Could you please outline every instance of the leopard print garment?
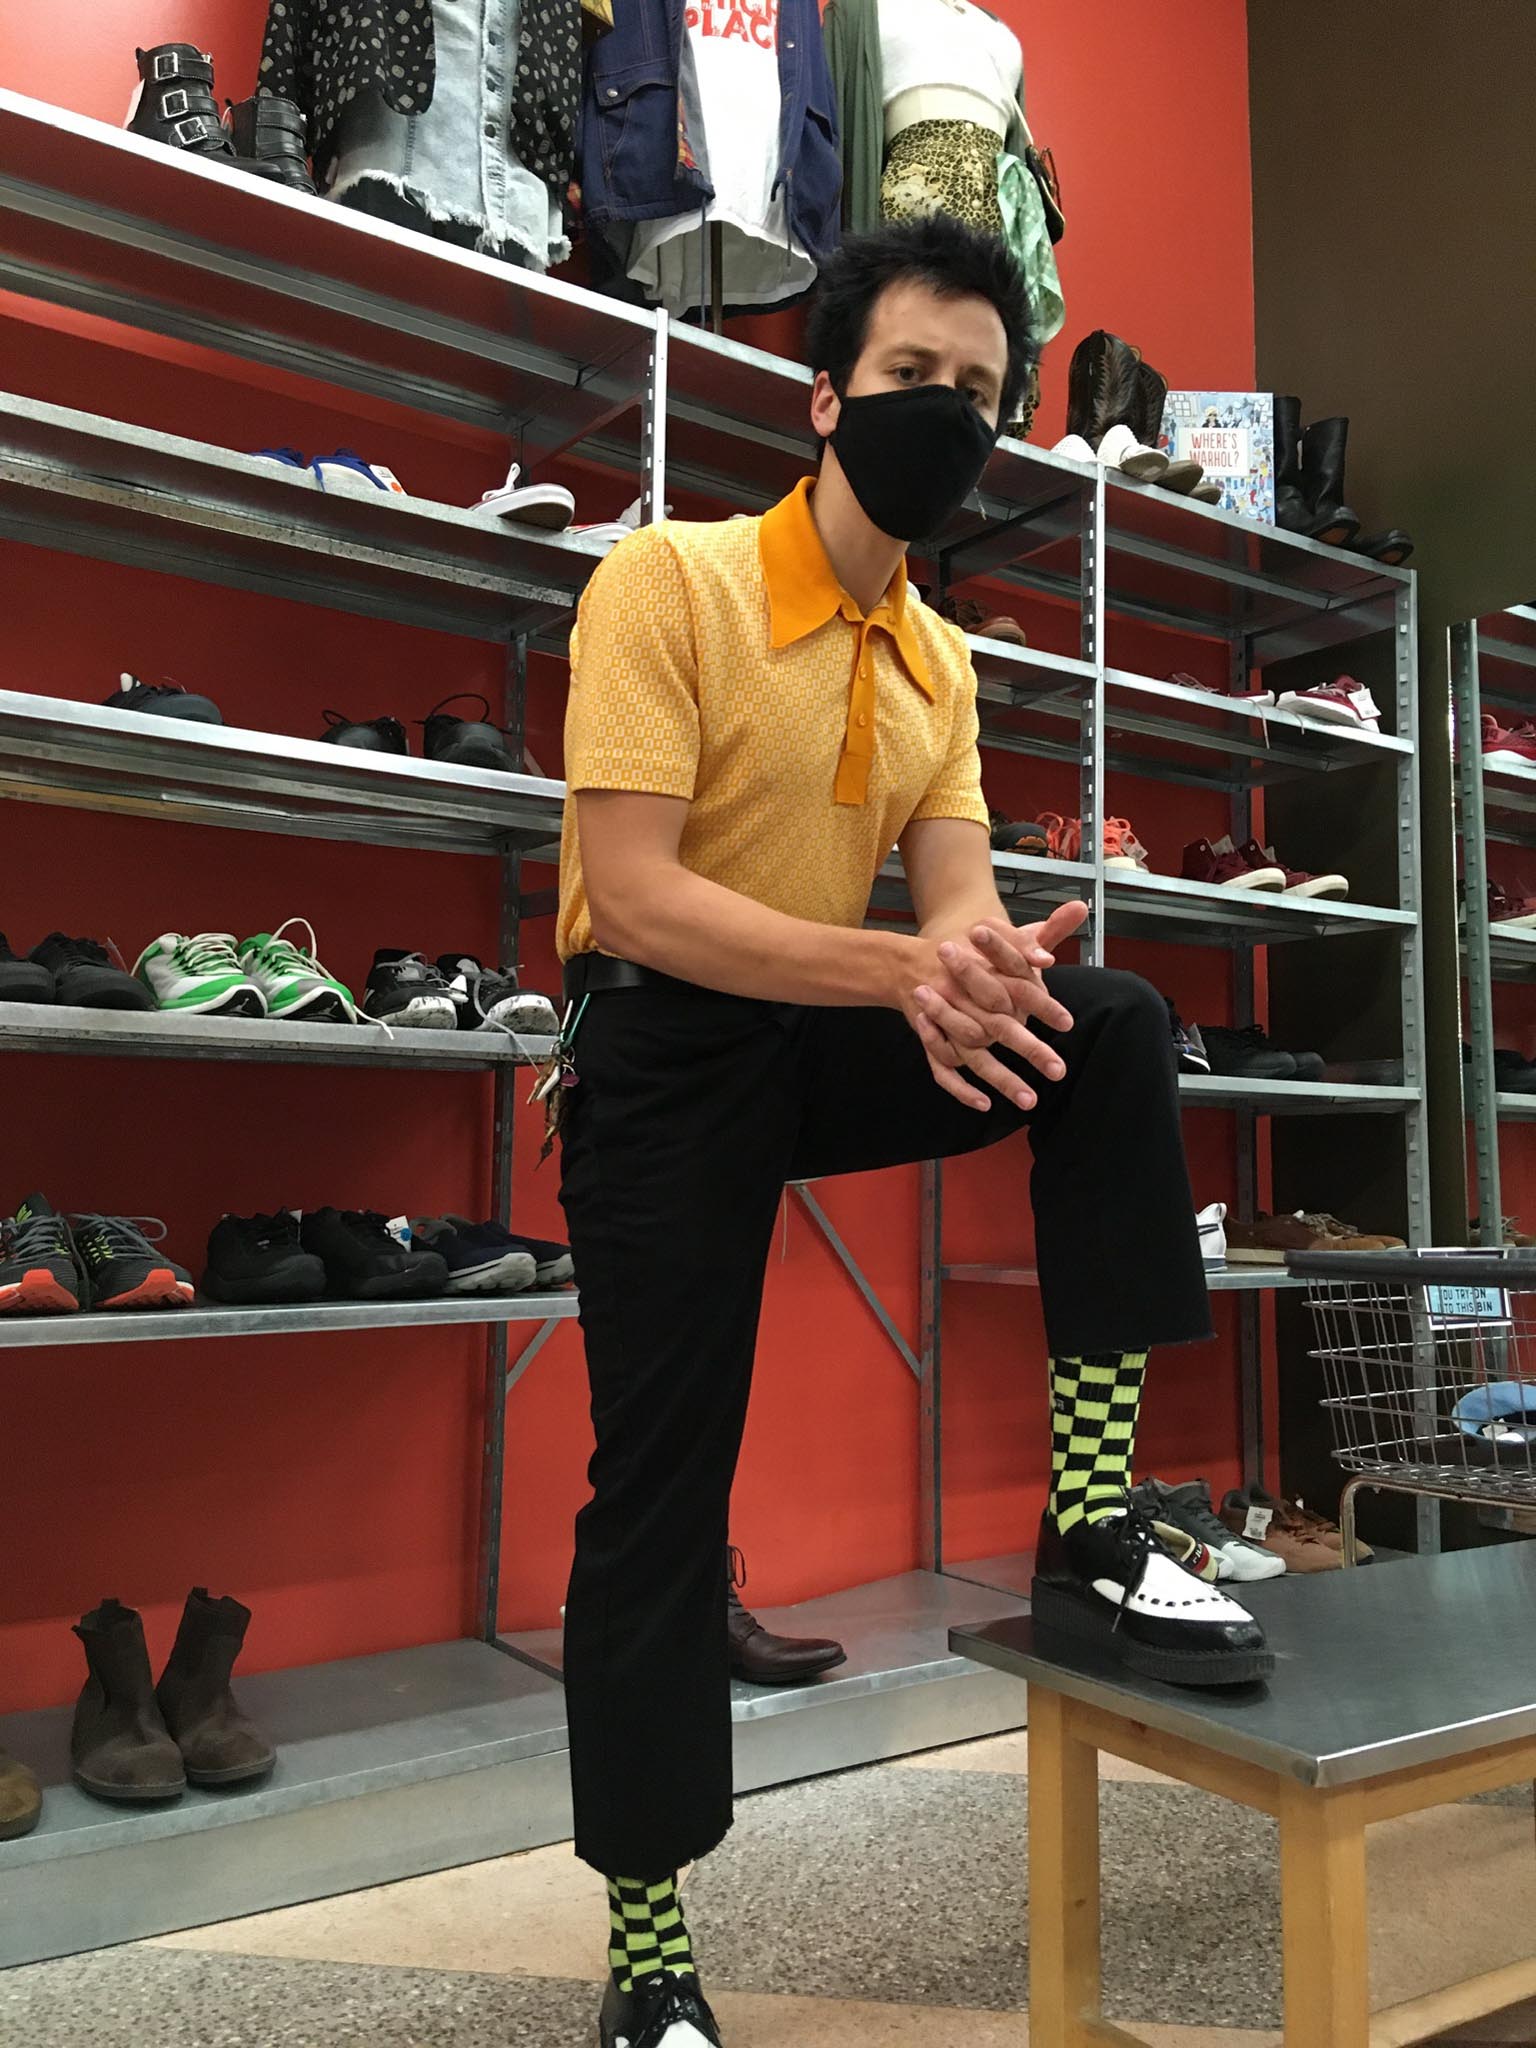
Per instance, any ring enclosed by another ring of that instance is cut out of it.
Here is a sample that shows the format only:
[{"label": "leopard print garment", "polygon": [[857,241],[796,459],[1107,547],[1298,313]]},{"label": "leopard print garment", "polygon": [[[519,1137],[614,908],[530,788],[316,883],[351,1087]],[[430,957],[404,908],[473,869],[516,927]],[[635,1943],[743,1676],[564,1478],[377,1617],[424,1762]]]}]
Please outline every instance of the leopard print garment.
[{"label": "leopard print garment", "polygon": [[[1005,230],[998,193],[998,139],[982,126],[964,121],[933,120],[913,123],[901,131],[891,143],[884,166],[881,193],[882,218],[889,220],[924,216],[942,212],[1002,239]],[[1032,428],[1040,396],[1038,370],[1033,368],[1016,419],[1008,423],[1008,431],[1023,439]]]}]

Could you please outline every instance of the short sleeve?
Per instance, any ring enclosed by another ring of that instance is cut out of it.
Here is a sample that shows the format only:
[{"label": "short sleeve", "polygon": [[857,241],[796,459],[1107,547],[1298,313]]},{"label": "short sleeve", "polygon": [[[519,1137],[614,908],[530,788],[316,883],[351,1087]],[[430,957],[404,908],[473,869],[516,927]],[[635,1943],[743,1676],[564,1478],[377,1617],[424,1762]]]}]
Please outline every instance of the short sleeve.
[{"label": "short sleeve", "polygon": [[663,533],[652,525],[621,541],[594,574],[581,600],[571,643],[571,679],[565,727],[565,777],[570,791],[611,790],[693,799],[699,758],[697,660],[690,602],[681,563]]},{"label": "short sleeve", "polygon": [[987,826],[990,814],[982,791],[978,741],[979,727],[974,670],[967,661],[963,676],[958,680],[953,701],[950,745],[913,814],[913,822],[944,818],[965,819]]}]

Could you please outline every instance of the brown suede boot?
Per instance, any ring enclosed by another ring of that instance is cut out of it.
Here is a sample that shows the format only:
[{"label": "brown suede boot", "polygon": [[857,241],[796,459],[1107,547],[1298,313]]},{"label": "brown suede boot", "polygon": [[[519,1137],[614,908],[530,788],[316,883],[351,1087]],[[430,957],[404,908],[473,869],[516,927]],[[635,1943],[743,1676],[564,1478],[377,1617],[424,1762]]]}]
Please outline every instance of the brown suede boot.
[{"label": "brown suede boot", "polygon": [[0,1749],[0,1841],[16,1839],[32,1831],[38,1823],[42,1805],[41,1787],[33,1772]]},{"label": "brown suede boot", "polygon": [[188,1596],[175,1643],[155,1694],[164,1720],[180,1750],[189,1782],[200,1785],[224,1785],[263,1776],[275,1766],[275,1749],[238,1706],[229,1685],[250,1619],[250,1610],[232,1597],[210,1598],[206,1588],[197,1587]]},{"label": "brown suede boot", "polygon": [[84,1616],[74,1630],[84,1645],[90,1674],[76,1705],[71,1744],[74,1778],[82,1788],[102,1798],[125,1801],[145,1801],[179,1796],[186,1782],[180,1754],[169,1734],[154,1697],[152,1677],[140,1614],[110,1598]]}]

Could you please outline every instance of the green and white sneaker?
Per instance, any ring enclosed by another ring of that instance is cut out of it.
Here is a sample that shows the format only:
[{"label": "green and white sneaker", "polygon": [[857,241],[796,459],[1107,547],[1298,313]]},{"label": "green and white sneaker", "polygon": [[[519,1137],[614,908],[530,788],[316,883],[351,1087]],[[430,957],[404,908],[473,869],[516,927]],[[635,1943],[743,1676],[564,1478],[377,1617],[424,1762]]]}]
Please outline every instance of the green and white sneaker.
[{"label": "green and white sneaker", "polygon": [[243,970],[231,933],[205,933],[192,936],[168,932],[150,943],[135,962],[134,975],[152,994],[160,1011],[187,1014],[262,1017],[267,1010],[261,987]]},{"label": "green and white sneaker", "polygon": [[[261,933],[240,942],[239,959],[243,970],[262,993],[270,1017],[356,1024],[359,1016],[351,991],[318,962],[314,930],[304,918],[291,918],[271,934]],[[292,927],[300,927],[308,940],[307,948],[284,936]]]}]

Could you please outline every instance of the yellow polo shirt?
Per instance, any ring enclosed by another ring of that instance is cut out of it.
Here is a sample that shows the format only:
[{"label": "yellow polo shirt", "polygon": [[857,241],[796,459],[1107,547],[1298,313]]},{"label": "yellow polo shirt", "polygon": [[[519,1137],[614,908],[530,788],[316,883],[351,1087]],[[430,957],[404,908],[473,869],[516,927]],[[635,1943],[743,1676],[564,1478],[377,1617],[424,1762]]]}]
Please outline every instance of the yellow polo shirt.
[{"label": "yellow polo shirt", "polygon": [[[977,747],[976,681],[963,633],[924,606],[900,565],[882,601],[867,617],[838,584],[815,527],[807,479],[765,516],[710,522],[663,521],[620,542],[589,581],[573,632],[564,762],[569,789],[649,793],[690,800],[679,856],[688,869],[771,908],[826,926],[857,927],[865,916],[876,874],[909,821],[953,817],[987,825]],[[595,948],[582,875],[576,805],[566,803],[563,829],[557,940],[561,960]]]}]

